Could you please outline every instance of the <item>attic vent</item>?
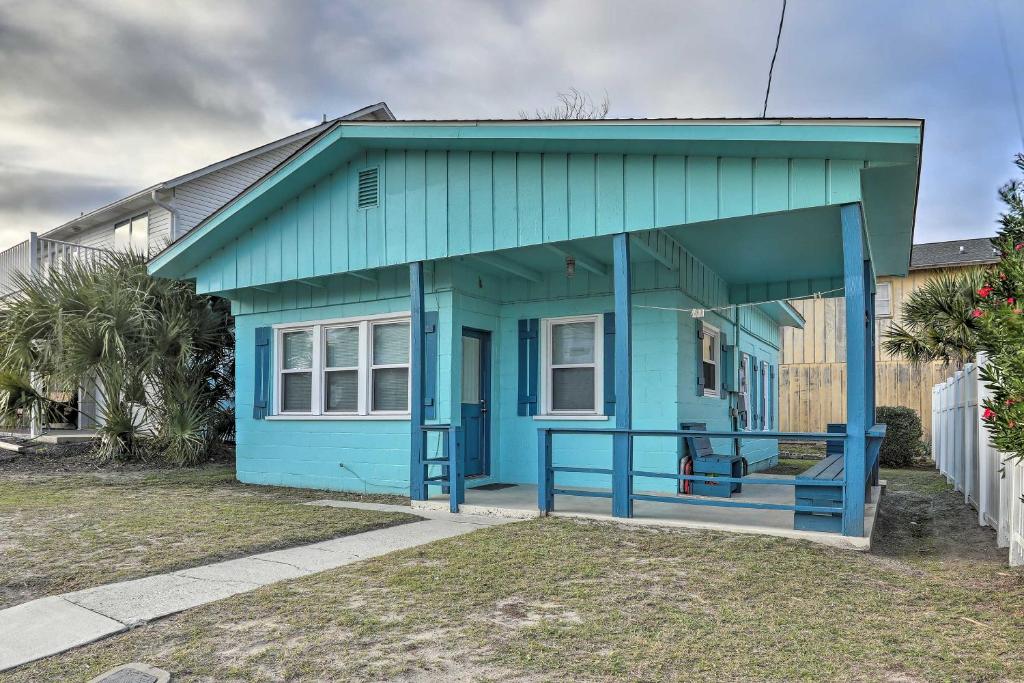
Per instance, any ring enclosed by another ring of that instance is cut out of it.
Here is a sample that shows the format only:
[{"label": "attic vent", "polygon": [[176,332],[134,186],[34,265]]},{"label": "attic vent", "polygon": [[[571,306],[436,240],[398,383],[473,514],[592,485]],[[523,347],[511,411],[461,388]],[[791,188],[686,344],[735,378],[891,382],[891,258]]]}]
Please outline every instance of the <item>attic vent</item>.
[{"label": "attic vent", "polygon": [[358,208],[363,209],[375,207],[379,205],[379,168],[370,168],[358,172]]}]

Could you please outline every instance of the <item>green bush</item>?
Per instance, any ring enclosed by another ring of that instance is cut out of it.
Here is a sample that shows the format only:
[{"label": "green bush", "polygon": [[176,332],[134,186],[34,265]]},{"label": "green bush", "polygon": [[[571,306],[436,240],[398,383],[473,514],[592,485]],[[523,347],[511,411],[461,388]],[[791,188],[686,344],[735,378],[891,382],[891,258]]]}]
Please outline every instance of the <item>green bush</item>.
[{"label": "green bush", "polygon": [[921,440],[923,433],[921,419],[917,412],[910,408],[897,406],[881,406],[876,408],[876,421],[887,425],[886,435],[882,443],[880,453],[880,464],[884,467],[908,467],[918,457],[924,454],[924,445]]}]

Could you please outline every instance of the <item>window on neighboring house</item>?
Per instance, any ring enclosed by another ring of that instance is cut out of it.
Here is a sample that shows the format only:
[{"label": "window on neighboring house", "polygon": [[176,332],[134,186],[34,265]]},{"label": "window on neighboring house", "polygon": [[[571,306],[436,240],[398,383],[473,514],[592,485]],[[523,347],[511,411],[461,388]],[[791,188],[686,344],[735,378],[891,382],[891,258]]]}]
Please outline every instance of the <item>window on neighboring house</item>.
[{"label": "window on neighboring house", "polygon": [[543,320],[544,371],[543,380],[544,412],[551,415],[597,415],[604,406],[601,398],[603,390],[602,362],[603,356],[601,325],[601,317],[596,315]]},{"label": "window on neighboring house", "polygon": [[116,223],[114,227],[114,249],[118,251],[132,251],[145,255],[148,251],[148,214],[144,214]]},{"label": "window on neighboring house", "polygon": [[715,397],[719,396],[720,372],[720,331],[705,323],[703,327],[704,333],[701,341],[702,347],[702,366],[701,371],[703,375],[704,396],[710,396]]},{"label": "window on neighboring house", "polygon": [[876,283],[875,302],[875,313],[876,317],[891,317],[892,313],[891,309],[892,305],[891,296],[891,283],[886,282]]},{"label": "window on neighboring house", "polygon": [[410,324],[407,318],[379,318],[308,323],[301,326],[283,326],[277,330],[277,414],[319,416],[404,415],[409,411]]}]

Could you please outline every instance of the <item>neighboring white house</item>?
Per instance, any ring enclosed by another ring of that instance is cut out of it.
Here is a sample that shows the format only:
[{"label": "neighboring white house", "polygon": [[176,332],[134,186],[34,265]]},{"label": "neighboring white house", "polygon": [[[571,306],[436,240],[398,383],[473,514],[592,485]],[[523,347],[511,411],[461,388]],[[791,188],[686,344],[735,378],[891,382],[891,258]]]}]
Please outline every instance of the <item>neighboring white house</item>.
[{"label": "neighboring white house", "polygon": [[[28,239],[0,253],[0,302],[17,289],[15,274],[39,275],[71,259],[92,259],[107,252],[132,249],[151,256],[191,230],[218,209],[230,201],[332,125],[335,121],[326,121],[321,124],[166,181],[155,184],[105,206],[88,212],[44,233],[32,232]],[[381,102],[342,116],[334,120],[395,120],[387,104]],[[79,411],[78,429],[92,426],[83,414],[96,414],[92,393],[80,391],[77,399]]]},{"label": "neighboring white house", "polygon": [[[28,239],[0,253],[0,298],[15,290],[14,273],[42,272],[68,259],[93,257],[106,251],[134,249],[147,254],[155,254],[168,244],[191,230],[203,220],[261,178],[328,127],[334,122],[326,121],[321,124],[172,179],[153,185],[105,206],[91,211],[46,232],[32,233]],[[391,110],[382,102],[345,115],[335,120],[395,120]]]}]

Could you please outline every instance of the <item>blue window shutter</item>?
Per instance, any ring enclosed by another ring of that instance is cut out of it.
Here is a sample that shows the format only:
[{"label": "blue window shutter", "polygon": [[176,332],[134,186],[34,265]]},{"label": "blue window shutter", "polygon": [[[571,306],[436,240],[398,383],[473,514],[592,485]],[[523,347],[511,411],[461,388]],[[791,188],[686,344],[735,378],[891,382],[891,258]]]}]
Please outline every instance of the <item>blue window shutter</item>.
[{"label": "blue window shutter", "polygon": [[769,365],[769,403],[770,407],[769,414],[769,429],[774,431],[775,427],[776,390],[776,365]]},{"label": "blue window shutter", "polygon": [[695,319],[695,354],[696,386],[696,392],[697,396],[703,396],[705,388],[703,370],[703,364],[702,343],[704,336],[704,327],[701,319]]},{"label": "blue window shutter", "polygon": [[255,372],[253,392],[253,419],[263,419],[268,415],[271,374],[270,349],[271,327],[260,327],[255,329],[255,345],[254,360]]},{"label": "blue window shutter", "polygon": [[519,340],[518,345],[518,416],[538,415],[537,405],[539,361],[539,319],[522,319],[518,321]]},{"label": "blue window shutter", "polygon": [[434,311],[424,312],[424,355],[425,359],[424,374],[424,393],[423,398],[425,419],[436,419],[436,398],[438,363],[438,312]]},{"label": "blue window shutter", "polygon": [[615,312],[608,312],[603,315],[604,325],[603,356],[604,369],[603,374],[604,415],[610,416],[615,414]]}]

